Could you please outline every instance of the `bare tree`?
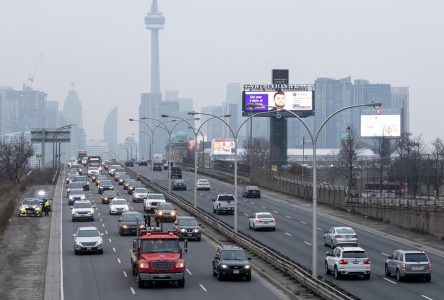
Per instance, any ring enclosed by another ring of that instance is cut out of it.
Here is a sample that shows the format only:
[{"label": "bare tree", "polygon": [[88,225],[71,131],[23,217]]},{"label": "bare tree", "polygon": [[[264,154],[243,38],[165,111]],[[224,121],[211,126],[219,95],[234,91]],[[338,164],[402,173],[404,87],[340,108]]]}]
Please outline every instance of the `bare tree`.
[{"label": "bare tree", "polygon": [[436,138],[432,143],[432,156],[435,161],[435,195],[437,199],[439,198],[441,183],[442,185],[443,169],[442,159],[444,156],[444,145],[443,141],[439,138]]},{"label": "bare tree", "polygon": [[12,182],[19,183],[26,171],[28,160],[33,155],[33,151],[32,144],[23,137],[25,136],[19,136],[15,141],[7,143],[3,141],[0,144],[0,163],[6,175]]},{"label": "bare tree", "polygon": [[242,159],[250,163],[250,168],[268,168],[270,164],[270,145],[269,141],[263,138],[253,138],[250,143],[248,140],[245,141],[243,146],[245,151],[242,155]]},{"label": "bare tree", "polygon": [[427,150],[427,148],[421,136],[417,136],[412,141],[412,150],[409,155],[411,170],[411,174],[409,182],[409,186],[411,186],[413,190],[413,198],[416,198],[418,191],[420,181],[421,161],[421,156],[424,155]]},{"label": "bare tree", "polygon": [[391,161],[391,157],[395,150],[395,148],[390,139],[384,136],[382,136],[376,140],[372,148],[372,152],[373,151],[377,157],[376,163],[379,170],[379,180],[380,192],[380,196],[382,196],[383,182],[383,175],[384,167],[390,165]]},{"label": "bare tree", "polygon": [[346,138],[341,140],[341,148],[338,155],[338,166],[337,171],[341,177],[342,176],[346,178],[347,182],[348,193],[350,193],[355,186],[355,180],[358,167],[358,159],[361,152],[362,152],[363,146],[358,138],[350,133],[350,129],[348,128],[349,133]]}]

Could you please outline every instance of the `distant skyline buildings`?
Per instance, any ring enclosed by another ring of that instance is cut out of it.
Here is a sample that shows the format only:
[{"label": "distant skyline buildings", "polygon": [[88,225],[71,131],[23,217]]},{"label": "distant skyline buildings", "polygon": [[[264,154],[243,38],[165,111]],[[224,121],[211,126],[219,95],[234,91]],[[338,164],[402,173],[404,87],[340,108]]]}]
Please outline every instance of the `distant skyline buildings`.
[{"label": "distant skyline buildings", "polygon": [[81,102],[77,93],[74,89],[74,87],[72,84],[65,101],[63,107],[63,114],[67,125],[68,124],[73,124],[73,127],[71,129],[71,141],[67,147],[67,155],[70,157],[76,157],[78,150],[84,150],[86,147],[86,135],[85,131],[83,127],[82,107]]},{"label": "distant skyline buildings", "polygon": [[107,143],[108,147],[107,151],[115,153],[114,154],[114,155],[109,154],[108,156],[115,156],[117,155],[118,141],[118,109],[116,105],[110,112],[105,120],[103,131],[103,140]]}]

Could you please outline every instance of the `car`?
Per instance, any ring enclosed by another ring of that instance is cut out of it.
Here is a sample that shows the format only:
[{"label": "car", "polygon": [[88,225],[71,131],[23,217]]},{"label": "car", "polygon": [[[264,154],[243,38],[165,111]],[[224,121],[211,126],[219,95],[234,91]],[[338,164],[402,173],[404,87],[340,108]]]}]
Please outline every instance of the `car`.
[{"label": "car", "polygon": [[157,162],[153,163],[153,171],[162,171],[162,164],[160,163],[155,163]]},{"label": "car", "polygon": [[83,190],[84,189],[72,189],[68,197],[68,203],[69,205],[73,205],[76,201],[79,201],[86,200],[86,196]]},{"label": "car", "polygon": [[124,190],[128,190],[129,186],[134,182],[138,180],[130,178],[129,180],[125,180],[123,183],[123,186]]},{"label": "car", "polygon": [[41,217],[42,215],[42,206],[39,198],[24,198],[19,208],[19,215],[20,217],[27,216],[34,216]]},{"label": "car", "polygon": [[255,186],[245,186],[243,189],[242,193],[242,197],[247,198],[261,198],[261,193],[259,187]]},{"label": "car", "polygon": [[114,176],[114,180],[115,182],[119,182],[120,178],[125,175],[126,175],[128,174],[124,171],[117,171]]},{"label": "car", "polygon": [[171,182],[171,189],[174,190],[186,190],[186,184],[184,180],[182,179],[176,179]]},{"label": "car", "polygon": [[145,224],[144,217],[140,212],[132,211],[126,211],[128,212],[123,212],[121,217],[118,221],[119,233],[120,235],[137,234],[138,229],[139,230],[144,230],[145,228]]},{"label": "car", "polygon": [[85,156],[81,158],[81,163],[82,165],[86,165],[87,163],[88,157]]},{"label": "car", "polygon": [[212,262],[213,276],[216,276],[218,280],[222,280],[227,277],[232,277],[243,278],[247,281],[251,281],[251,266],[250,262],[251,258],[247,257],[247,256],[242,248],[235,245],[219,245],[216,249]]},{"label": "car", "polygon": [[358,239],[357,235],[354,230],[350,227],[331,227],[329,231],[325,232],[324,237],[324,246],[330,246],[332,249],[338,246],[358,246]]},{"label": "car", "polygon": [[114,190],[114,186],[111,181],[112,180],[101,180],[99,185],[98,188],[98,193],[102,194],[104,190]]},{"label": "car", "polygon": [[81,189],[83,192],[83,189],[84,183],[82,182],[73,182],[69,184],[66,189],[67,197],[68,197],[71,191],[71,190],[78,189],[76,190]]},{"label": "car", "polygon": [[176,218],[175,226],[174,228],[176,235],[180,237],[179,238],[180,240],[187,239],[191,239],[199,241],[201,241],[201,226],[194,217],[190,216],[180,216]]},{"label": "car", "polygon": [[106,190],[102,193],[101,198],[101,200],[103,204],[109,204],[111,201],[112,200],[118,196],[116,192],[117,191],[111,190]]},{"label": "car", "polygon": [[118,180],[118,184],[123,186],[124,182],[127,181],[131,180],[131,179],[130,175],[125,174],[125,175],[120,176]]},{"label": "car", "polygon": [[128,194],[132,194],[135,189],[135,188],[144,187],[146,187],[142,184],[143,183],[137,180],[133,180],[135,181],[131,181],[129,185],[127,190]]},{"label": "car", "polygon": [[135,188],[135,189],[132,194],[132,201],[135,202],[142,202],[147,198],[148,192],[149,192],[147,188]]},{"label": "car", "polygon": [[100,186],[99,185],[102,179],[103,180],[107,180],[107,176],[105,175],[98,175],[96,178],[95,182],[96,186]]},{"label": "car", "polygon": [[124,167],[123,167],[120,165],[111,165],[108,169],[108,174],[112,177],[114,177],[116,173],[117,172],[121,171],[125,171]]},{"label": "car", "polygon": [[39,199],[40,203],[40,204],[43,208],[43,203],[45,200],[49,200],[48,201],[49,206],[48,207],[49,211],[51,211],[52,203],[52,198],[49,197],[48,192],[45,192],[47,191],[40,189],[42,190],[37,190],[34,194],[34,198],[35,198]]},{"label": "car", "polygon": [[263,229],[269,229],[275,232],[276,228],[276,221],[272,214],[268,212],[258,212],[253,215],[249,217],[249,228],[254,230]]},{"label": "car", "polygon": [[124,212],[129,211],[129,206],[125,198],[116,198],[112,200],[111,201],[109,205],[109,214],[112,215],[117,214],[121,214]]},{"label": "car", "polygon": [[76,256],[81,253],[90,252],[95,252],[103,255],[103,238],[102,240],[103,233],[100,233],[97,227],[79,227],[74,235],[73,233],[74,241],[74,252]]},{"label": "car", "polygon": [[171,203],[165,202],[159,202],[154,212],[154,217],[157,223],[164,223],[162,222],[168,223],[175,222],[176,220],[176,211]]},{"label": "car", "polygon": [[149,163],[145,160],[141,160],[138,162],[138,166],[147,166],[148,164]]},{"label": "car", "polygon": [[87,175],[90,179],[94,175],[96,176],[100,174],[100,171],[98,167],[88,167]]},{"label": "car", "polygon": [[85,190],[89,190],[89,181],[87,176],[85,175],[78,175],[73,177],[71,182],[82,182],[83,184],[83,189]]},{"label": "car", "polygon": [[210,184],[208,180],[206,179],[198,179],[196,185],[197,190],[210,190],[211,188],[210,189]]},{"label": "car", "polygon": [[88,200],[78,200],[80,201],[75,201],[72,208],[72,221],[74,222],[78,220],[87,220],[94,221],[94,213],[95,205],[91,205],[93,204]]},{"label": "car", "polygon": [[371,269],[371,261],[366,252],[363,248],[359,247],[346,247],[338,246],[332,251],[326,253],[325,264],[325,273],[328,275],[333,273],[335,279],[339,279],[345,275],[362,275],[366,279],[370,279]]},{"label": "car", "polygon": [[125,166],[128,166],[133,167],[134,166],[134,162],[132,161],[126,161],[125,164]]},{"label": "car", "polygon": [[431,282],[431,267],[432,265],[428,256],[424,251],[416,250],[403,250],[399,249],[394,251],[393,254],[389,255],[386,260],[385,265],[385,273],[386,277],[396,276],[397,281],[401,281],[407,278],[423,278],[427,282]]},{"label": "car", "polygon": [[216,196],[217,197],[212,199],[213,203],[213,213],[221,214],[222,213],[230,214],[234,214],[234,195],[230,194],[219,194]]},{"label": "car", "polygon": [[180,167],[171,167],[170,176],[173,180],[173,178],[180,179],[182,178],[182,172]]},{"label": "car", "polygon": [[166,202],[166,200],[163,194],[157,193],[148,193],[146,198],[144,201],[144,211],[149,213],[153,213],[155,210],[159,202]]},{"label": "car", "polygon": [[77,170],[70,170],[67,175],[65,181],[66,185],[67,184],[71,183],[71,181],[74,176],[78,176],[79,174]]}]

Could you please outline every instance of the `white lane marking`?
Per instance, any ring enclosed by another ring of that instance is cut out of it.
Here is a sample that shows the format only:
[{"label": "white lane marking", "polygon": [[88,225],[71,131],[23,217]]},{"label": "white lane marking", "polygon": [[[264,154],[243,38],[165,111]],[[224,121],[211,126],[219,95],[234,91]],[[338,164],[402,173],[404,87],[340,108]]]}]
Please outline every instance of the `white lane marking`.
[{"label": "white lane marking", "polygon": [[286,235],[291,237],[292,235],[289,233],[285,232],[285,236]]},{"label": "white lane marking", "polygon": [[292,217],[287,215],[284,217],[291,219],[292,219]]},{"label": "white lane marking", "polygon": [[304,243],[310,246],[312,245],[312,244],[306,241],[304,241]]},{"label": "white lane marking", "polygon": [[117,258],[118,263],[121,264],[121,262],[119,258]]},{"label": "white lane marking", "polygon": [[105,234],[109,235],[108,234],[108,233],[105,229]]},{"label": "white lane marking", "polygon": [[131,292],[134,296],[135,295],[135,291],[133,287],[130,287]]},{"label": "white lane marking", "polygon": [[324,229],[320,228],[317,228],[317,230],[322,231]]},{"label": "white lane marking", "polygon": [[273,211],[274,213],[279,214],[279,212],[277,211]]},{"label": "white lane marking", "polygon": [[243,214],[248,217],[249,215],[245,213]]},{"label": "white lane marking", "polygon": [[186,269],[187,273],[190,275],[192,275],[191,271],[188,269]]},{"label": "white lane marking", "polygon": [[113,246],[112,250],[113,248],[113,252],[116,252],[116,250]]},{"label": "white lane marking", "polygon": [[300,223],[305,224],[307,223],[303,221],[299,221]]},{"label": "white lane marking", "polygon": [[203,291],[207,292],[207,289],[201,284],[199,284]]},{"label": "white lane marking", "polygon": [[126,277],[127,279],[127,274],[124,270],[123,273],[124,277]]},{"label": "white lane marking", "polygon": [[112,243],[112,241],[109,237],[109,242]]},{"label": "white lane marking", "polygon": [[101,217],[100,219],[101,223],[103,220]]},{"label": "white lane marking", "polygon": [[433,299],[424,295],[421,295],[421,297],[422,297],[429,300],[433,300]]},{"label": "white lane marking", "polygon": [[103,225],[102,223],[102,227],[105,227],[104,223]]},{"label": "white lane marking", "polygon": [[387,278],[383,277],[381,278],[393,284],[397,284],[397,283]]},{"label": "white lane marking", "polygon": [[100,213],[98,211],[98,216],[100,216]]}]

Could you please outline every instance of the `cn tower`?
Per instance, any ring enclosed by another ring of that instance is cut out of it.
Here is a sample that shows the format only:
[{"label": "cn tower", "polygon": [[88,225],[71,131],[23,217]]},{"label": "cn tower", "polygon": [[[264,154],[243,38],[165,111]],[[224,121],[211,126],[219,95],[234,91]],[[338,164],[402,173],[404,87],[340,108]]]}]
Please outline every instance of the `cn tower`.
[{"label": "cn tower", "polygon": [[158,11],[158,7],[157,0],[153,0],[150,10],[145,18],[146,29],[151,30],[151,93],[160,93],[160,74],[159,51],[159,30],[164,29],[165,19],[160,11]]}]

